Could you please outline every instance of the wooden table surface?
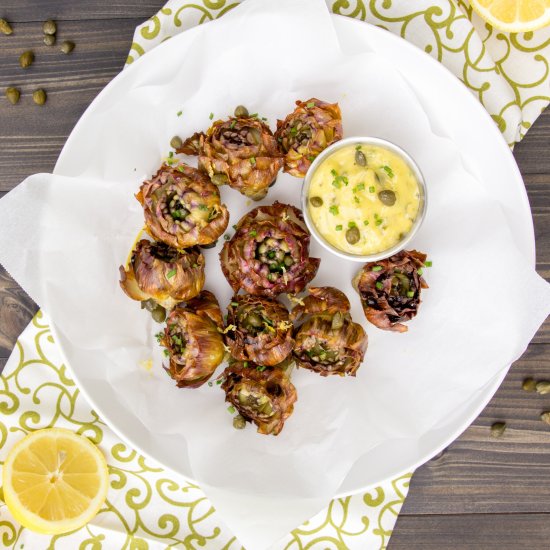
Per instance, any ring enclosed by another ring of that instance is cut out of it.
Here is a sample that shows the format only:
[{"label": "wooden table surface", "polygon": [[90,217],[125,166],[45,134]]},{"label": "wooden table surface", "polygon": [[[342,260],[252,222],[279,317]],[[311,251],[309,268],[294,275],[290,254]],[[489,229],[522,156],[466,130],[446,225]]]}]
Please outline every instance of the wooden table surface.
[{"label": "wooden table surface", "polygon": [[[514,364],[498,392],[480,416],[450,447],[415,472],[409,494],[398,520],[389,546],[390,550],[431,549],[444,550],[467,549],[550,549],[550,427],[539,420],[540,412],[550,409],[550,395],[538,396],[521,391],[521,381],[527,376],[550,379],[550,324],[547,320],[522,358]],[[1,0],[0,16],[12,22],[16,32],[8,37],[0,35],[0,90],[10,86],[20,86],[23,96],[19,104],[13,107],[3,96],[0,100],[0,197],[35,172],[50,172],[67,137],[82,113],[102,88],[122,69],[135,27],[159,9],[165,0]],[[549,109],[539,119],[514,153],[526,183],[534,219],[537,247],[537,271],[548,280],[550,275],[550,114]],[[0,369],[4,365],[18,336],[36,310],[36,306],[0,267]],[[77,46],[70,56],[60,53],[58,46],[49,48],[42,43],[42,21],[52,17],[58,22],[58,41],[73,40]],[[18,56],[31,47],[37,56],[34,63],[26,72],[18,66]],[[503,439],[490,438],[489,426],[496,420],[506,420],[508,428]],[[34,105],[30,96],[40,86],[48,92],[48,103],[42,107]]]}]

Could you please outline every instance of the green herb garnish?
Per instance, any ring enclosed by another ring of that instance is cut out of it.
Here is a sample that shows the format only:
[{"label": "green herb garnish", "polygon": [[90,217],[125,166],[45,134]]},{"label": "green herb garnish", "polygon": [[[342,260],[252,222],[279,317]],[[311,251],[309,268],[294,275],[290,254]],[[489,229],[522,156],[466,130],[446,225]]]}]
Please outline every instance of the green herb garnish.
[{"label": "green herb garnish", "polygon": [[209,116],[209,118],[211,121],[214,117],[214,113],[211,112]]},{"label": "green herb garnish", "polygon": [[315,103],[313,102],[309,102],[306,104],[307,108],[313,108],[315,105]]},{"label": "green herb garnish", "polygon": [[256,163],[256,159],[255,157],[251,157],[250,159],[250,163],[253,165],[257,164]]},{"label": "green herb garnish", "polygon": [[375,191],[375,187],[373,186],[369,186],[369,191],[370,193],[374,193]]},{"label": "green herb garnish", "polygon": [[177,272],[177,270],[175,269],[171,269],[166,275],[167,278],[169,279],[175,276]]},{"label": "green herb garnish", "polygon": [[371,271],[376,272],[378,272],[382,270],[384,268],[381,266],[377,265],[372,267]]},{"label": "green herb garnish", "polygon": [[249,233],[250,236],[252,237],[256,237],[257,235],[257,231],[255,230],[251,230]]},{"label": "green herb garnish", "polygon": [[177,112],[177,116],[180,117],[182,115],[182,111],[180,110],[181,111]]},{"label": "green herb garnish", "polygon": [[432,267],[432,261],[426,261],[424,264],[425,267]]},{"label": "green herb garnish", "polygon": [[364,183],[360,183],[357,185],[352,189],[353,193],[356,193],[365,189],[365,185]]},{"label": "green herb garnish", "polygon": [[341,231],[343,228],[343,226],[341,225],[336,225],[335,228],[336,231]]},{"label": "green herb garnish", "polygon": [[348,221],[348,228],[352,228],[357,227],[356,223],[354,221],[350,221],[349,223]]},{"label": "green herb garnish", "polygon": [[383,288],[383,284],[380,282],[376,282],[375,286],[376,286],[377,289],[382,290]]},{"label": "green herb garnish", "polygon": [[230,414],[234,414],[236,411],[235,407],[232,405],[227,408],[227,409]]},{"label": "green herb garnish", "polygon": [[338,215],[339,213],[339,209],[337,205],[333,205],[329,207],[329,212],[334,215]]},{"label": "green herb garnish", "polygon": [[414,297],[414,291],[408,291],[407,293],[407,297],[412,298]]},{"label": "green herb garnish", "polygon": [[393,170],[389,166],[385,165],[381,167],[387,174],[390,178],[393,178],[394,176]]}]

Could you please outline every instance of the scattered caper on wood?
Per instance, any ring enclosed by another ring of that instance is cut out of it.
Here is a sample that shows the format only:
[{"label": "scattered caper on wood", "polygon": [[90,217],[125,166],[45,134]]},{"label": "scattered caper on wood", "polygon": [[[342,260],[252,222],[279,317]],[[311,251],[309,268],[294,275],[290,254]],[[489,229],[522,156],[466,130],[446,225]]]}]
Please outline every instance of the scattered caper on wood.
[{"label": "scattered caper on wood", "polygon": [[550,393],[550,381],[539,381],[536,385],[536,392],[540,395],[545,395]]},{"label": "scattered caper on wood", "polygon": [[356,227],[350,227],[346,232],[346,239],[349,244],[356,244],[360,239],[360,233],[358,228]]},{"label": "scattered caper on wood", "polygon": [[43,23],[43,31],[45,35],[55,35],[57,31],[57,27],[55,22],[52,20],[48,20]]},{"label": "scattered caper on wood", "polygon": [[45,45],[50,46],[51,46],[55,45],[56,41],[56,37],[55,35],[51,35],[45,34],[43,40]]},{"label": "scattered caper on wood", "polygon": [[323,200],[322,198],[318,196],[315,196],[310,198],[310,203],[315,207],[319,207],[323,205]]},{"label": "scattered caper on wood", "polygon": [[66,54],[68,54],[72,52],[75,47],[75,46],[74,42],[70,41],[64,41],[62,45],[61,46],[61,51]]},{"label": "scattered caper on wood", "polygon": [[8,87],[6,90],[5,94],[10,103],[14,105],[18,103],[21,95],[19,90],[13,87]]},{"label": "scattered caper on wood", "polygon": [[174,149],[179,149],[183,144],[182,140],[179,136],[175,136],[171,139],[170,144],[170,146]]},{"label": "scattered caper on wood", "polygon": [[491,427],[491,435],[496,438],[497,438],[501,437],[504,433],[506,429],[506,423],[502,422],[495,422]]},{"label": "scattered caper on wood", "polygon": [[246,422],[245,418],[241,415],[239,414],[233,418],[233,425],[235,429],[244,429],[246,426]]},{"label": "scattered caper on wood", "polygon": [[550,411],[546,411],[548,412],[543,412],[540,417],[542,421],[550,425]]},{"label": "scattered caper on wood", "polygon": [[39,89],[33,92],[33,101],[38,105],[44,105],[47,99],[47,97],[46,93],[43,89]]},{"label": "scattered caper on wood", "polygon": [[13,29],[7,20],[3,19],[0,19],[0,32],[1,32],[6,35],[10,35],[13,33]]},{"label": "scattered caper on wood", "polygon": [[383,190],[378,193],[378,196],[380,200],[384,205],[388,206],[392,206],[394,205],[396,201],[396,197],[395,193],[391,190]]},{"label": "scattered caper on wood", "polygon": [[19,58],[19,63],[22,68],[27,68],[33,63],[34,59],[34,53],[30,50],[28,50],[21,54]]},{"label": "scattered caper on wood", "polygon": [[355,161],[359,166],[363,166],[363,167],[367,165],[367,162],[365,154],[361,151],[360,150],[356,150],[355,155]]},{"label": "scattered caper on wood", "polygon": [[248,117],[249,113],[247,108],[242,105],[238,105],[240,106],[237,106],[234,112],[234,116],[238,118]]},{"label": "scattered caper on wood", "polygon": [[536,391],[536,387],[537,385],[536,381],[532,378],[528,378],[524,379],[522,383],[522,389],[525,391],[532,392]]}]

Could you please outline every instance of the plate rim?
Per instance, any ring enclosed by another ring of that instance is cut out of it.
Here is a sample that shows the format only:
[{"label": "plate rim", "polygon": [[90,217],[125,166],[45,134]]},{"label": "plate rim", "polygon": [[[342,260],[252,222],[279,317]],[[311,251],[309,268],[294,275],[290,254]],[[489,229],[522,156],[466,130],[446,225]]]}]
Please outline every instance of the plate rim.
[{"label": "plate rim", "polygon": [[[530,250],[521,250],[527,252],[531,265],[535,266],[535,238],[532,214],[525,185],[519,168],[508,145],[489,114],[480,102],[472,95],[468,89],[447,67],[415,45],[405,39],[369,22],[338,14],[330,14],[331,18],[341,24],[362,27],[361,31],[371,32],[400,45],[396,47],[410,49],[413,55],[423,56],[426,63],[431,64],[435,71],[439,71],[441,78],[451,79],[457,90],[462,87],[464,99],[477,109],[480,117],[491,123],[486,126],[491,127],[495,139],[499,140],[503,146],[503,154],[507,156],[522,197],[522,207],[527,215],[524,221],[528,226]],[[392,473],[375,482],[370,482],[352,490],[338,491],[333,498],[339,498],[367,491],[369,489],[406,475],[433,458],[463,433],[479,415],[494,395],[508,371],[511,365],[506,365],[486,385],[484,396],[479,405],[467,414],[467,422],[460,422],[460,426],[449,435],[442,444],[409,466],[396,468]],[[144,450],[142,444],[136,444],[135,437],[124,434],[90,395],[86,387],[67,359],[55,323],[50,319],[50,326],[62,359],[68,367],[80,390],[90,405],[100,416],[111,430],[123,441],[129,444],[137,451],[160,465],[167,470],[193,483],[200,484],[197,480],[165,464],[163,460]],[[60,166],[86,120],[92,113],[97,102],[115,86],[121,76],[129,70],[135,71],[134,67],[139,67],[146,56],[142,55],[135,62],[118,73],[99,93],[88,106],[73,128],[60,153],[53,170],[53,174],[61,175]],[[202,30],[200,24],[175,36],[168,42],[172,43],[183,36],[187,37]],[[161,48],[165,44],[161,43],[153,49]]]}]

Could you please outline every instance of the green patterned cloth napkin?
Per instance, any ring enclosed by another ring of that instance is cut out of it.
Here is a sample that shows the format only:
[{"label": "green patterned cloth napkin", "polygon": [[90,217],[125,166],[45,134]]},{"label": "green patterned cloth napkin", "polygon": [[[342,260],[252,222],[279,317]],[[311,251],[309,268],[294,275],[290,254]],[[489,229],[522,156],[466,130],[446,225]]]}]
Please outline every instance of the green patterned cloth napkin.
[{"label": "green patterned cloth napkin", "polygon": [[[0,410],[3,414],[0,430],[0,463],[15,442],[30,431],[51,426],[65,427],[85,435],[98,444],[107,457],[110,471],[110,488],[107,501],[93,522],[76,532],[54,537],[33,534],[16,523],[4,505],[0,521],[1,540],[5,547],[34,549],[59,548],[173,548],[219,550],[242,549],[241,545],[218,516],[200,488],[159,467],[123,444],[89,406],[62,363],[45,317],[39,312],[19,339],[1,377]],[[333,12],[371,22],[405,38],[441,61],[469,87],[491,114],[511,146],[521,138],[550,100],[549,80],[550,33],[548,29],[521,35],[507,35],[497,32],[476,17],[466,2],[451,0],[338,0],[327,2]],[[410,475],[406,475],[362,494],[333,500],[327,508],[274,546],[276,550],[385,549],[408,490]],[[152,18],[137,28],[127,62],[131,62],[164,40],[190,27],[218,18],[239,3],[225,0],[200,0],[196,3],[172,0]]]}]

